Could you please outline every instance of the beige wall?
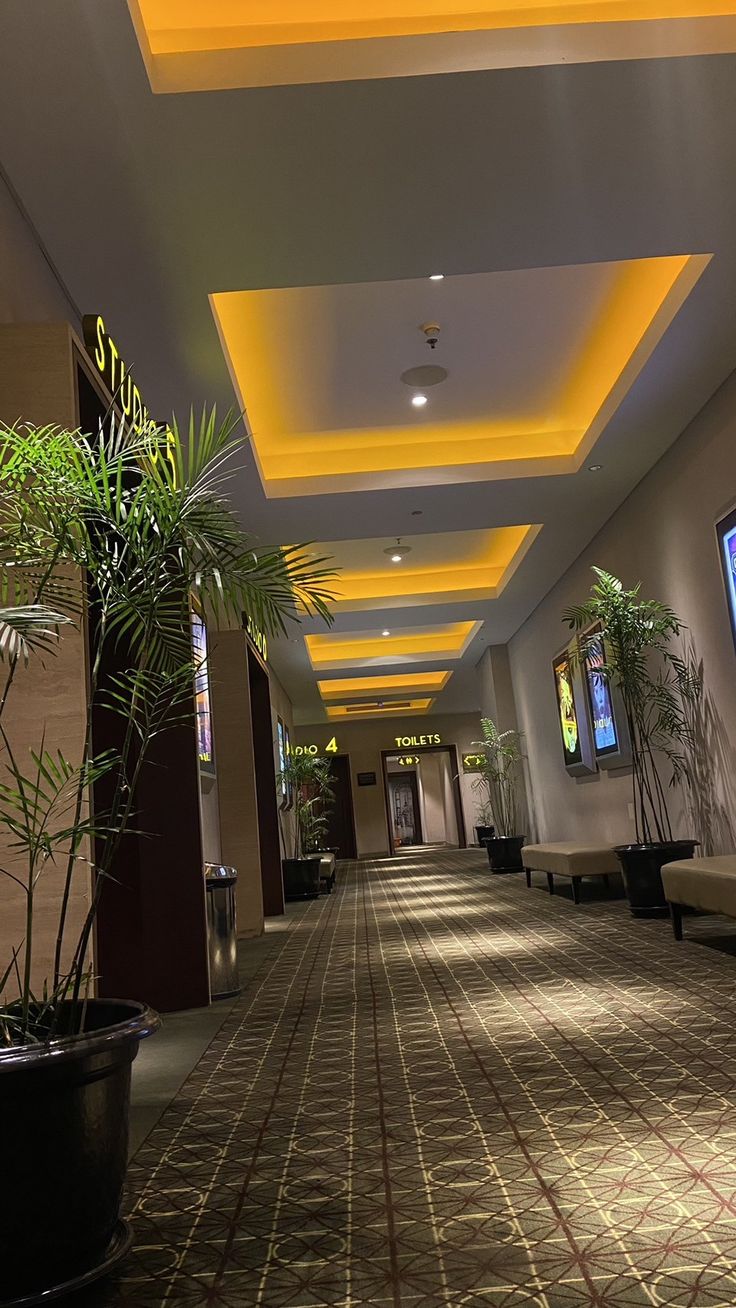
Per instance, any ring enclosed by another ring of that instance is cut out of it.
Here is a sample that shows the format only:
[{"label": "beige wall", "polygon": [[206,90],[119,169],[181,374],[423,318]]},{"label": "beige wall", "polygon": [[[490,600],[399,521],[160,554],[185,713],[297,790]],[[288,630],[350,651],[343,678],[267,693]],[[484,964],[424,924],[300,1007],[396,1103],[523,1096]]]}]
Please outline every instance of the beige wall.
[{"label": "beige wall", "polygon": [[629,814],[630,780],[627,774],[603,774],[580,780],[571,779],[563,767],[550,660],[570,636],[560,617],[566,605],[581,601],[589,591],[592,563],[617,573],[627,586],[642,580],[644,593],[669,603],[688,625],[685,646],[703,663],[705,682],[698,767],[702,794],[709,804],[709,811],[680,817],[679,832],[700,837],[707,849],[734,849],[736,751],[736,657],[730,632],[713,523],[736,501],[736,379],[734,375],[613,517],[510,642],[511,666],[520,725],[526,735],[532,810],[538,838],[624,841],[633,838],[633,823]]},{"label": "beige wall", "polygon": [[[389,853],[389,841],[381,756],[382,750],[397,750],[396,736],[417,736],[429,732],[441,734],[442,744],[456,745],[459,765],[461,753],[470,751],[480,732],[479,716],[474,714],[458,714],[445,717],[381,719],[373,721],[321,724],[296,728],[296,744],[314,743],[323,748],[332,736],[336,736],[340,754],[349,754],[350,760],[358,857]],[[475,799],[472,789],[472,777],[460,773],[462,803],[467,837],[470,843],[474,841]],[[376,786],[358,786],[357,775],[362,772],[376,772]]]}]

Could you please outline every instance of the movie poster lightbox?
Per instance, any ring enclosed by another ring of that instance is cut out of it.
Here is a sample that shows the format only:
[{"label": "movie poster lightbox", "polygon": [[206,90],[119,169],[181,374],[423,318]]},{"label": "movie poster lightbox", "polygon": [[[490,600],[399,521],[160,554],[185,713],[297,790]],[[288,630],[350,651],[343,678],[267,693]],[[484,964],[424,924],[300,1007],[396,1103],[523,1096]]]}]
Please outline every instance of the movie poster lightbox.
[{"label": "movie poster lightbox", "polygon": [[[602,672],[606,659],[602,637],[598,637],[588,648],[585,679],[589,712],[591,720],[594,753],[599,768],[608,770],[628,766],[631,762],[630,740],[624,707],[617,689]],[[587,640],[597,637],[600,629],[593,628],[585,633]]]},{"label": "movie poster lightbox", "polygon": [[571,658],[570,649],[566,648],[557,655],[553,662],[553,670],[558,713],[565,766],[571,776],[590,775],[596,771],[596,764],[582,678],[579,667]]},{"label": "movie poster lightbox", "polygon": [[206,775],[212,776],[216,775],[214,758],[212,716],[207,655],[207,632],[205,622],[197,611],[191,610],[191,623],[193,658],[195,666],[195,704],[198,754],[200,771]]},{"label": "movie poster lightbox", "polygon": [[725,586],[732,636],[736,647],[736,508],[718,522],[716,527],[721,563]]}]

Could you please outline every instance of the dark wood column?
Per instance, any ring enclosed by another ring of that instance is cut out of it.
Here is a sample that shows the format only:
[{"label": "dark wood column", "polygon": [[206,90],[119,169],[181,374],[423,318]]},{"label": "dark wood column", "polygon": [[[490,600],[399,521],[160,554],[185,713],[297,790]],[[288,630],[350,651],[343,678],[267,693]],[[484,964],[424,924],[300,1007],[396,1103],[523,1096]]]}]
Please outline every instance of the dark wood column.
[{"label": "dark wood column", "polygon": [[251,702],[251,713],[255,767],[262,887],[264,912],[266,916],[283,914],[285,908],[278,820],[272,717],[268,674],[249,643],[248,648],[248,666]]}]

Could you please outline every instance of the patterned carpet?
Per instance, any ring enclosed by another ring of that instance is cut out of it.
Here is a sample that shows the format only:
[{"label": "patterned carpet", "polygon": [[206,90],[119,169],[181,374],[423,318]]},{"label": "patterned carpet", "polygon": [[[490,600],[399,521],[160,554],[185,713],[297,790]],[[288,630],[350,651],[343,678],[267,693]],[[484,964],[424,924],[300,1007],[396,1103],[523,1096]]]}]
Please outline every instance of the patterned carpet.
[{"label": "patterned carpet", "polygon": [[667,921],[632,921],[623,901],[572,903],[525,886],[521,877],[490,877],[481,854],[463,851],[349,866],[332,896],[311,904],[286,933],[135,1160],[129,1177],[137,1244],[110,1296],[110,1305],[161,1308],[173,1305],[284,1308],[438,1308],[445,1305],[503,1308],[633,1308],[642,1304],[684,1308],[732,1308],[736,1302],[736,959],[709,947],[699,923],[688,922],[694,940],[675,946]]}]

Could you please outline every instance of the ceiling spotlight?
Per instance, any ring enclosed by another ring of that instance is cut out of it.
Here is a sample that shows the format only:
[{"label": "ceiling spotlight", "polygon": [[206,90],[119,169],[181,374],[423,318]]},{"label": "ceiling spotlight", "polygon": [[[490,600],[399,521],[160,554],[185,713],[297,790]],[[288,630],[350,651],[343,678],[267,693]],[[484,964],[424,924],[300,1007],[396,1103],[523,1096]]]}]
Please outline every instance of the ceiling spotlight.
[{"label": "ceiling spotlight", "polygon": [[391,635],[390,631],[386,629],[382,631],[382,637],[387,637]]},{"label": "ceiling spotlight", "polygon": [[411,402],[414,407],[421,408],[427,404],[428,400],[426,395],[419,393],[413,396]]},{"label": "ceiling spotlight", "polygon": [[599,464],[593,464],[588,466],[588,471],[593,472],[601,471],[603,469],[603,465]]},{"label": "ceiling spotlight", "polygon": [[440,273],[431,274],[429,279],[433,281],[440,281],[444,279],[444,274]]},{"label": "ceiling spotlight", "polygon": [[392,562],[397,563],[401,562],[411,551],[411,547],[401,544],[400,538],[397,538],[396,545],[386,548],[383,552],[390,557]]}]

